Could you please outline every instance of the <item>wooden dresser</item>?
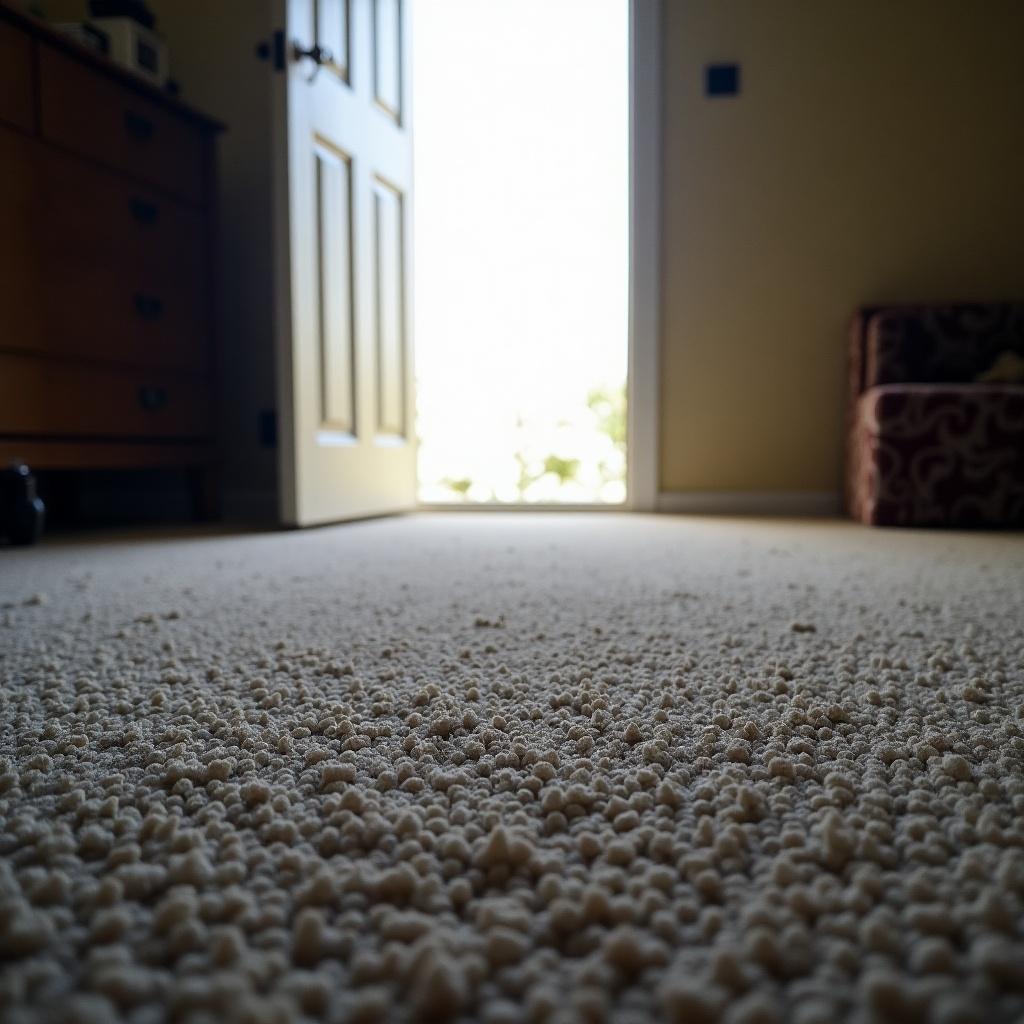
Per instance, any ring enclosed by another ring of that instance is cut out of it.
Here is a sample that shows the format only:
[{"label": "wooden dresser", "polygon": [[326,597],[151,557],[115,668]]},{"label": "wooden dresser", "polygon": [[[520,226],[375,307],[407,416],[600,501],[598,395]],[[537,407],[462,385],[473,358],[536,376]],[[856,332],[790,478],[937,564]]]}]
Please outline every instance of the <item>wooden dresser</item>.
[{"label": "wooden dresser", "polygon": [[214,255],[215,141],[220,125],[0,2],[0,465],[19,458],[35,469],[181,466],[189,468],[199,498],[211,513],[217,457],[215,438]]}]

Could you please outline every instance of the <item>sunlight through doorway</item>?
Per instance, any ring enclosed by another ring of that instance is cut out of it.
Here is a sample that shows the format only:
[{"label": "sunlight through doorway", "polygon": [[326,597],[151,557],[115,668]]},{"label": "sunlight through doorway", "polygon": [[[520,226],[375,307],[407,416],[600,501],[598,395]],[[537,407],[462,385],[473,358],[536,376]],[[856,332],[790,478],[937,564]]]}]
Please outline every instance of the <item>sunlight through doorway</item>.
[{"label": "sunlight through doorway", "polygon": [[626,499],[626,409],[629,215],[628,194],[628,0],[416,0],[411,4],[415,111],[415,306],[420,498],[423,502],[620,503]]}]

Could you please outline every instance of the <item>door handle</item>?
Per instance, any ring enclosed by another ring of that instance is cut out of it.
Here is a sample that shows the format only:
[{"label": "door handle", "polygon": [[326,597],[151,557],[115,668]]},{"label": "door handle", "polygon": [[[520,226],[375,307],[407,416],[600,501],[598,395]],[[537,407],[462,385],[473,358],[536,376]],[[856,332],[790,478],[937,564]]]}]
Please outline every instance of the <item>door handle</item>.
[{"label": "door handle", "polygon": [[292,57],[295,62],[305,59],[311,60],[315,66],[312,73],[306,82],[312,82],[323,65],[334,63],[332,51],[317,44],[310,47],[304,47],[296,40],[292,45]]}]

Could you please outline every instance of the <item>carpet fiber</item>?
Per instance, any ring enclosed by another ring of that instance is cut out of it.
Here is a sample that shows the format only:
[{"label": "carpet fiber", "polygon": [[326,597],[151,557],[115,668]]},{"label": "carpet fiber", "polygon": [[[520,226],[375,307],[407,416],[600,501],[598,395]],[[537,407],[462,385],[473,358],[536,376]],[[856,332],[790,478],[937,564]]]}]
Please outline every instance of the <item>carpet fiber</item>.
[{"label": "carpet fiber", "polygon": [[56,544],[0,554],[0,1012],[4,1021],[328,1021],[641,1022],[1004,1022],[1024,1015],[1024,542],[1013,536],[870,531],[844,524],[603,516],[427,516],[297,533]]}]

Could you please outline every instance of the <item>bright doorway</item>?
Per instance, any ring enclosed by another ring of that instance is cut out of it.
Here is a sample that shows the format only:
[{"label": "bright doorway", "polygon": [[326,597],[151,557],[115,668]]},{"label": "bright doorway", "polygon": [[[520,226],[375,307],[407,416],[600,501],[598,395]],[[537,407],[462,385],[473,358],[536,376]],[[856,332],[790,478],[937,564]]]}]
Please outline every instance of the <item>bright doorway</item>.
[{"label": "bright doorway", "polygon": [[630,323],[630,11],[626,0],[417,0],[410,5],[413,60],[415,208],[414,238],[416,379],[420,501],[429,503],[622,504],[627,498],[627,381]]}]

